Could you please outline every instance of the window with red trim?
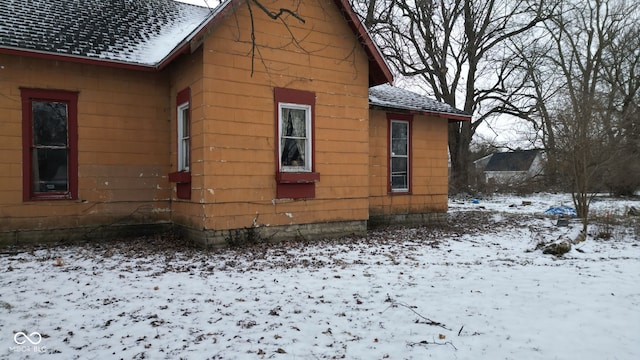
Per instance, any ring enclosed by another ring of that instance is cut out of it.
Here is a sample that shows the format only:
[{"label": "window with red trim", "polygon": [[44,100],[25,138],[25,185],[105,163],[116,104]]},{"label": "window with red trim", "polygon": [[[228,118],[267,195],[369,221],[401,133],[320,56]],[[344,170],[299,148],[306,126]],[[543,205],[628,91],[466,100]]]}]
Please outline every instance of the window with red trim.
[{"label": "window with red trim", "polygon": [[169,173],[168,180],[176,183],[176,194],[179,199],[191,199],[191,174],[190,170],[191,156],[191,97],[190,88],[187,87],[176,94],[176,122],[177,126],[176,131],[177,136],[176,141],[177,147],[176,172]]},{"label": "window with red trim", "polygon": [[23,137],[23,197],[24,201],[37,200],[78,199],[78,193],[77,109],[78,93],[69,91],[21,88]]},{"label": "window with red trim", "polygon": [[312,133],[311,124],[311,106],[304,104],[297,104],[280,102],[278,105],[279,122],[280,128],[279,135],[279,146],[280,172],[310,172],[313,155],[311,151],[311,137]]},{"label": "window with red trim", "polygon": [[315,93],[306,91],[281,88],[274,88],[276,131],[276,147],[277,181],[278,185],[277,194],[278,198],[307,198],[315,196],[315,183],[319,181],[319,174],[315,172],[314,144]]},{"label": "window with red trim", "polygon": [[409,193],[411,188],[411,116],[403,115],[388,115],[389,125],[389,191],[395,193]]}]

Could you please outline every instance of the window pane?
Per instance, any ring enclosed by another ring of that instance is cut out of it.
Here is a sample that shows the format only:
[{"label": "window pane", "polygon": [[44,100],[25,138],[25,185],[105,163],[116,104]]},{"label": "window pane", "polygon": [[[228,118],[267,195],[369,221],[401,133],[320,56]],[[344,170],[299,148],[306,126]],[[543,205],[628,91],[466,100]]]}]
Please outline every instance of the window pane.
[{"label": "window pane", "polygon": [[189,157],[190,153],[189,148],[189,139],[183,139],[182,142],[182,169],[179,170],[183,170],[189,168]]},{"label": "window pane", "polygon": [[397,156],[406,156],[407,154],[407,139],[392,139],[392,155]]},{"label": "window pane", "polygon": [[282,151],[281,162],[283,166],[298,166],[302,167],[305,166],[305,139],[300,139],[282,138]]},{"label": "window pane", "polygon": [[190,161],[190,125],[189,118],[190,114],[189,109],[189,104],[186,103],[179,106],[177,110],[177,117],[178,127],[177,131],[178,151],[177,158],[178,156],[177,171],[189,171]]},{"label": "window pane", "polygon": [[408,123],[392,122],[391,126],[392,136],[391,143],[392,141],[392,155],[407,155],[408,145],[408,136],[407,138]]},{"label": "window pane", "polygon": [[33,164],[32,163],[33,182],[32,187],[33,192],[64,192],[68,191],[68,158],[66,149],[34,148],[32,158]]},{"label": "window pane", "polygon": [[409,171],[408,167],[409,147],[409,141],[408,137],[409,123],[405,121],[392,121],[390,125],[391,129],[391,142],[390,157],[391,161],[390,165],[391,169],[391,190],[408,190],[408,177]]},{"label": "window pane", "polygon": [[404,122],[392,122],[392,130],[393,138],[402,139],[407,139],[408,124]]},{"label": "window pane", "polygon": [[182,137],[184,138],[188,138],[189,136],[189,110],[190,109],[186,108],[182,110]]},{"label": "window pane", "polygon": [[306,137],[306,111],[302,109],[296,109],[282,108],[283,114],[282,119],[286,119],[285,121],[283,134],[284,136],[301,137]]},{"label": "window pane", "polygon": [[33,144],[37,146],[62,146],[66,147],[67,143],[67,104],[58,102],[46,102],[32,101],[33,127]]},{"label": "window pane", "polygon": [[307,166],[310,161],[308,151],[310,146],[307,132],[309,124],[307,124],[308,118],[307,109],[291,108],[283,107],[281,111],[282,130],[281,137],[281,166],[294,167],[301,167],[308,171]]},{"label": "window pane", "polygon": [[391,173],[391,185],[392,189],[408,189],[408,181],[407,160],[406,156],[401,158],[392,158],[391,161],[392,170]]},{"label": "window pane", "polygon": [[397,175],[392,175],[391,179],[392,183],[392,189],[397,190],[403,190],[408,188],[407,182],[407,178],[406,173],[405,174]]}]

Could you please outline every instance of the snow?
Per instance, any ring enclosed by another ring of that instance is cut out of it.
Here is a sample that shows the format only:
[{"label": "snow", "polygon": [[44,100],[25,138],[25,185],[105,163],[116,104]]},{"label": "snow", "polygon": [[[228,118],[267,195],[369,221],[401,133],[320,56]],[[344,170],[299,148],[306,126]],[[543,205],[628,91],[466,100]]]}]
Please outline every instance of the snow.
[{"label": "snow", "polygon": [[[451,199],[451,224],[441,228],[391,228],[371,232],[367,237],[309,242],[302,241],[217,251],[206,251],[181,247],[168,238],[40,248],[0,254],[0,358],[93,359],[123,358],[184,359],[330,359],[640,359],[640,226],[637,218],[628,218],[614,229],[612,239],[604,240],[589,237],[560,259],[534,250],[538,242],[577,237],[580,226],[556,227],[553,218],[542,214],[550,206],[571,204],[569,195],[540,194],[528,197],[498,196],[478,199],[477,205],[468,199]],[[640,200],[601,199],[594,203],[594,213],[622,214],[630,205],[640,209]],[[37,342],[36,332],[43,338],[34,346],[27,339]]]},{"label": "snow", "polygon": [[156,33],[151,32],[147,34],[148,40],[142,43],[134,42],[127,43],[124,38],[114,45],[111,50],[101,52],[98,56],[101,58],[111,59],[144,64],[157,64],[170,55],[172,51],[184,41],[192,34],[196,32],[211,15],[202,9],[195,7],[183,9],[172,22],[166,24]]}]

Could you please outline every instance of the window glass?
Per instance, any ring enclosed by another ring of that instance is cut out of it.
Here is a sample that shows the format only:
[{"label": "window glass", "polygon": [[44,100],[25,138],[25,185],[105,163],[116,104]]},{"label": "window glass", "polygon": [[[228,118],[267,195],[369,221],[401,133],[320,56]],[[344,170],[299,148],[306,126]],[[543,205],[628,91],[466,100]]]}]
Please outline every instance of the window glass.
[{"label": "window glass", "polygon": [[23,201],[44,200],[78,199],[78,156],[77,141],[78,92],[59,90],[20,88],[22,111],[22,169]]},{"label": "window glass", "polygon": [[310,171],[310,139],[309,135],[310,129],[310,109],[308,106],[289,104],[281,104],[280,109],[281,134],[280,141],[280,154],[281,170],[286,171]]},{"label": "window glass", "polygon": [[409,125],[408,121],[400,121],[392,120],[390,128],[390,140],[391,144],[390,149],[390,166],[391,170],[390,174],[391,188],[392,191],[408,191],[409,187],[409,143],[408,139]]},{"label": "window glass", "polygon": [[189,102],[178,106],[178,171],[189,171],[190,157],[190,132],[189,109]]},{"label": "window glass", "polygon": [[32,101],[32,131],[33,137],[31,163],[32,183],[32,193],[65,192],[69,191],[68,172],[68,158],[69,154],[67,130],[68,118],[67,103],[58,102]]},{"label": "window glass", "polygon": [[397,122],[393,121],[392,124],[392,149],[393,155],[399,156],[402,155],[407,155],[408,148],[407,133],[408,127],[406,123]]}]

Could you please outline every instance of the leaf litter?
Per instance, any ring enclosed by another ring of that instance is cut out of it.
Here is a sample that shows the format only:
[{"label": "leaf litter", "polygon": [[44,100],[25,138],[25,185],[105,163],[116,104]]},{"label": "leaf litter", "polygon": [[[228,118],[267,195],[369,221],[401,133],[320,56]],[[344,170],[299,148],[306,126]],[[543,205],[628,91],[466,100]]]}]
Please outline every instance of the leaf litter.
[{"label": "leaf litter", "polygon": [[[577,237],[580,226],[557,227],[553,217],[543,215],[546,206],[566,201],[566,195],[544,194],[526,199],[532,206],[508,206],[523,201],[516,196],[496,197],[474,202],[452,199],[447,223],[430,227],[391,227],[372,231],[365,237],[258,244],[250,247],[209,251],[186,246],[179,238],[169,235],[76,245],[14,249],[2,254],[0,320],[0,357],[20,359],[32,357],[34,349],[16,351],[13,334],[38,332],[43,337],[37,348],[53,359],[85,358],[234,359],[258,358],[349,359],[462,359],[561,358],[565,359],[640,358],[636,337],[640,330],[640,242],[637,219],[625,218],[615,224],[614,236],[604,240],[591,237],[561,257],[542,254],[536,245]],[[612,199],[598,202],[601,211],[630,205]]]}]

